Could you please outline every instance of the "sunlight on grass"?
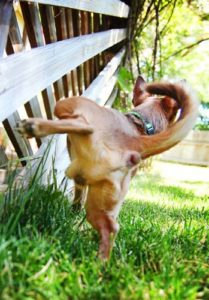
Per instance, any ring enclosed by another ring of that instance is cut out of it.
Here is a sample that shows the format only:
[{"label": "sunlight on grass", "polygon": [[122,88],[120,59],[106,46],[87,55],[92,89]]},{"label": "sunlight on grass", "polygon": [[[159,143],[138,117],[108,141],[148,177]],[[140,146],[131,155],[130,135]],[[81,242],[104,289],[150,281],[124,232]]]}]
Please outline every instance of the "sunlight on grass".
[{"label": "sunlight on grass", "polygon": [[175,207],[182,208],[187,207],[191,208],[194,207],[200,209],[207,209],[209,206],[209,186],[208,182],[209,174],[209,168],[192,166],[169,163],[154,161],[152,171],[150,172],[139,172],[137,179],[132,182],[131,188],[128,194],[128,198],[137,201],[141,201],[155,203],[161,206]]},{"label": "sunlight on grass", "polygon": [[164,184],[169,185],[179,186],[183,187],[188,188],[194,192],[196,196],[202,195],[209,194],[209,167],[201,167],[188,165],[178,164],[166,162],[155,160],[153,164],[153,168],[152,173],[160,175],[162,179]]}]

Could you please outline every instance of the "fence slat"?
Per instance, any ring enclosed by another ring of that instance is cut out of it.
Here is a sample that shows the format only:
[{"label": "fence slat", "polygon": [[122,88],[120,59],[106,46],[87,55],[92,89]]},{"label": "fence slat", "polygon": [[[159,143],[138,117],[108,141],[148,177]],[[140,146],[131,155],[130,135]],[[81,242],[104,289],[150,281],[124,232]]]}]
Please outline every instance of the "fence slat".
[{"label": "fence slat", "polygon": [[[11,115],[9,115],[7,119],[3,121],[3,124],[8,136],[13,144],[14,148],[17,153],[19,157],[26,157],[33,154],[33,152],[31,146],[29,142],[26,138],[22,138],[19,134],[19,133],[14,130],[14,128],[16,125],[21,119],[18,112],[16,111]],[[11,46],[6,49],[7,54],[12,54],[15,52],[13,51],[18,52],[22,50],[23,46],[19,29],[14,11],[12,11],[11,20],[10,19],[9,37],[8,41]],[[23,161],[22,160],[22,164],[24,165],[27,163]]]},{"label": "fence slat", "polygon": [[9,115],[17,109],[25,102],[25,99],[29,99],[35,96],[40,91],[59,78],[85,61],[99,53],[126,38],[126,29],[114,29],[103,32],[91,34],[62,41],[45,46],[33,49],[32,50],[12,55],[9,56],[0,60],[0,121],[5,119]]},{"label": "fence slat", "polygon": [[[4,56],[3,55],[6,44],[7,44],[7,48],[10,48],[11,45],[11,51],[13,50],[12,47],[11,42],[9,45],[7,42],[7,38],[9,30],[9,27],[12,9],[12,3],[8,6],[7,4],[6,9],[7,13],[5,13],[5,1],[2,1],[0,4],[0,57]],[[0,165],[6,164],[8,160],[7,156],[6,155],[4,147],[1,146],[1,143],[0,146]]]},{"label": "fence slat", "polygon": [[[75,33],[74,35],[73,18],[72,9],[67,9],[66,14],[67,26],[68,38],[70,38],[74,37]],[[72,93],[73,95],[77,95],[78,93],[78,81],[77,70],[75,69],[71,71],[70,75],[72,86]]]},{"label": "fence slat", "polygon": [[109,97],[105,104],[105,107],[109,107],[108,108],[112,107],[113,104],[117,96],[118,92],[118,88],[115,86],[113,90],[112,91],[112,92]]},{"label": "fence slat", "polygon": [[20,1],[25,1],[37,3],[59,6],[81,10],[87,11],[104,14],[123,18],[127,18],[129,13],[129,6],[122,2],[117,0],[110,0],[106,1],[102,0],[91,0],[89,1],[83,0],[34,0],[22,0]]},{"label": "fence slat", "polygon": [[[96,78],[86,90],[84,91],[83,96],[88,97],[96,102],[100,104],[104,104],[102,99],[103,99],[104,94],[105,96],[107,91],[105,87],[107,84],[109,87],[108,91],[109,90],[112,92],[114,86],[116,81],[116,77],[113,77],[120,63],[125,52],[125,49],[122,49],[119,53],[112,58],[112,59],[103,70]],[[105,90],[105,91],[103,96],[102,89]],[[112,83],[110,83],[109,84],[110,78]]]},{"label": "fence slat", "polygon": [[[57,33],[56,29],[55,20],[54,11],[52,6],[48,6],[42,5],[40,3],[39,8],[40,14],[43,27],[43,31],[45,39],[46,44],[51,44],[49,43],[57,42]],[[53,83],[56,101],[60,100],[64,95],[63,90],[64,90],[63,85],[62,79],[60,78],[55,82]]]},{"label": "fence slat", "polygon": [[[24,21],[30,44],[32,48],[38,46],[36,39],[38,32],[38,27],[37,30],[34,30],[34,26],[31,26],[31,16],[30,12],[29,7],[26,2],[21,4],[22,12],[24,17]],[[25,106],[28,116],[33,117],[42,117],[41,109],[40,108],[38,99],[36,95],[32,95],[31,97],[25,98],[28,100]],[[33,15],[32,20],[32,25],[33,25],[34,21],[36,24],[36,15]],[[37,138],[37,143],[40,144],[40,142]]]},{"label": "fence slat", "polygon": [[[80,11],[74,11],[72,15],[72,22],[74,34],[75,37],[77,37],[81,35],[80,30],[80,24],[81,20],[80,15]],[[81,95],[82,93],[82,65],[79,65],[76,69],[77,76],[77,80],[78,94],[76,95]]]},{"label": "fence slat", "polygon": [[[31,17],[31,25],[33,26],[34,32],[34,36],[35,40],[33,45],[33,43],[31,44],[32,48],[37,46],[41,46],[45,45],[45,40],[42,31],[43,30],[40,19],[39,14],[39,12],[37,4],[30,3],[32,4],[29,5],[29,9]],[[52,119],[55,104],[55,100],[53,94],[52,88],[53,87],[49,86],[44,90],[42,91],[42,95],[46,112],[48,118]],[[41,110],[40,109],[37,111],[35,111],[36,115],[37,113],[41,114]],[[34,110],[34,107],[31,108]],[[29,102],[32,103],[32,101]],[[38,105],[37,101],[36,102]]]},{"label": "fence slat", "polygon": [[[67,33],[66,22],[65,9],[63,8],[58,7],[54,7],[55,22],[57,37],[57,41],[61,41],[67,39]],[[68,97],[68,79],[67,75],[65,75],[62,77],[63,89],[63,95],[64,97]]]},{"label": "fence slat", "polygon": [[12,15],[13,1],[9,0],[2,0],[0,4],[0,57],[3,56],[4,50],[6,45],[10,22],[11,16]]},{"label": "fence slat", "polygon": [[[15,112],[5,120],[3,122],[4,127],[7,132],[8,135],[12,141],[13,144],[16,152],[17,152],[18,156],[22,158],[23,157],[32,156],[33,154],[33,152],[28,140],[24,138],[23,140],[22,136],[19,133],[14,130],[14,127],[16,127],[17,123],[21,120],[19,114],[16,112]],[[26,163],[26,162],[22,162],[24,166]]]},{"label": "fence slat", "polygon": [[[88,30],[88,15],[89,13],[87,12],[83,12],[82,10],[81,15],[81,34],[84,35],[89,33]],[[90,62],[88,61],[86,62],[85,62],[83,67],[84,75],[84,83],[86,89],[90,84]]]},{"label": "fence slat", "polygon": [[[24,47],[23,44],[20,31],[15,13],[13,10],[12,14],[10,27],[9,34],[10,39],[14,49],[15,53],[22,51]],[[35,95],[30,101],[25,104],[25,108],[27,113],[29,117],[42,117],[42,115],[39,104],[38,99]],[[9,128],[9,127],[10,121],[11,121],[15,127],[15,125],[14,121],[18,119],[18,114],[16,111],[14,116],[9,116],[8,121],[7,119],[8,123],[6,129],[9,134],[13,127]],[[25,147],[22,147],[21,143],[21,139],[18,135],[18,133],[14,132],[14,134],[13,134],[16,139],[16,143],[20,144],[19,148],[24,150],[24,152],[22,156],[26,156]],[[40,147],[41,144],[41,140],[40,139],[36,139],[37,143]],[[28,152],[31,153],[31,147]],[[27,146],[27,139],[25,139]],[[6,54],[11,54],[11,52],[9,53]],[[9,129],[9,131],[8,132],[8,127]]]}]

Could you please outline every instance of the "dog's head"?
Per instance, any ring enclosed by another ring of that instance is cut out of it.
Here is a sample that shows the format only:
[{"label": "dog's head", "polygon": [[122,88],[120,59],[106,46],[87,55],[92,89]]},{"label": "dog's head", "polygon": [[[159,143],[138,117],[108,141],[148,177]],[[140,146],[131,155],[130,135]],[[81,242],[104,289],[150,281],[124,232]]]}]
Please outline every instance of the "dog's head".
[{"label": "dog's head", "polygon": [[174,119],[178,110],[178,104],[173,98],[166,96],[162,96],[162,97],[148,93],[146,90],[146,83],[142,76],[138,76],[138,77],[135,84],[133,92],[133,98],[132,102],[134,106],[134,107],[141,106],[146,106],[153,107],[154,110],[159,109],[163,111],[165,115],[167,120],[170,122]]}]

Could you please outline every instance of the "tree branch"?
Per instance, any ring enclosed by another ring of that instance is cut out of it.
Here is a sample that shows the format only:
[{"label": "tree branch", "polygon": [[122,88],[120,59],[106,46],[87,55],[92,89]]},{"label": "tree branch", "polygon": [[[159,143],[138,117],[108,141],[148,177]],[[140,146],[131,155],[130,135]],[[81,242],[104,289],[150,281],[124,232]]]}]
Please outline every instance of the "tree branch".
[{"label": "tree branch", "polygon": [[175,52],[163,60],[164,61],[166,61],[170,59],[170,58],[180,54],[184,51],[187,50],[189,50],[197,46],[201,43],[205,41],[209,40],[209,37],[205,38],[203,38],[199,40],[194,43],[187,46],[183,48],[182,48],[179,50]]}]

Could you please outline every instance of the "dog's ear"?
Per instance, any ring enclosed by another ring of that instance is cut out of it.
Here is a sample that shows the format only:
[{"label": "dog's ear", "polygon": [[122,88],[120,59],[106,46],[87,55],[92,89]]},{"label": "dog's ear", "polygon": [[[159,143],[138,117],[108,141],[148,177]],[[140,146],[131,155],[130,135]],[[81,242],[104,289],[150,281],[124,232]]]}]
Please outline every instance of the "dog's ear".
[{"label": "dog's ear", "polygon": [[177,112],[179,108],[177,101],[174,100],[174,99],[167,96],[166,96],[162,98],[160,104],[161,102],[161,105],[165,113],[168,120],[170,121],[175,118]]},{"label": "dog's ear", "polygon": [[134,106],[140,105],[149,95],[145,90],[146,83],[142,76],[138,76],[138,77],[135,84],[133,92],[133,98],[132,102]]},{"label": "dog's ear", "polygon": [[133,96],[136,97],[140,96],[141,95],[145,92],[145,87],[146,83],[142,76],[138,76],[138,77],[135,84],[133,92]]}]

